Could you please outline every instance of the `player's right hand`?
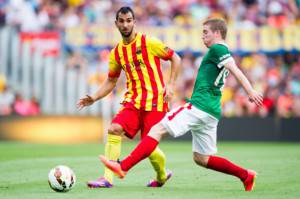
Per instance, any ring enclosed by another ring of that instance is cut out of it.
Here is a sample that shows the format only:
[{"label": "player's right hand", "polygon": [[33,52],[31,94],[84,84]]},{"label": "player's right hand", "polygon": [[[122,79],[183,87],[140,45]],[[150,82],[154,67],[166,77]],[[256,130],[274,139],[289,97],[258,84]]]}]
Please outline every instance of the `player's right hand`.
[{"label": "player's right hand", "polygon": [[261,106],[263,102],[263,98],[262,94],[259,93],[254,90],[253,89],[251,93],[250,93],[248,97],[249,97],[249,101],[256,104],[257,106]]},{"label": "player's right hand", "polygon": [[77,108],[80,110],[86,106],[89,106],[93,104],[95,100],[90,96],[88,95],[86,95],[86,97],[80,99],[77,103]]}]

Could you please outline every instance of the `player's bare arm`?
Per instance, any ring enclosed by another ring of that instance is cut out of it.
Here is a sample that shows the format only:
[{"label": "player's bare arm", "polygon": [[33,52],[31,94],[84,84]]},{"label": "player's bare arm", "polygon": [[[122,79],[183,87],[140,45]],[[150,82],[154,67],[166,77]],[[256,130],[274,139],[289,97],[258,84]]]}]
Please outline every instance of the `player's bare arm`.
[{"label": "player's bare arm", "polygon": [[172,57],[170,58],[171,66],[171,70],[169,79],[168,83],[166,87],[166,99],[167,101],[171,101],[174,93],[174,88],[175,86],[178,73],[181,61],[181,59],[177,53],[174,53]]},{"label": "player's bare arm", "polygon": [[247,93],[249,98],[249,101],[254,103],[258,106],[261,106],[262,104],[263,98],[262,94],[259,93],[253,89],[249,81],[239,68],[237,66],[234,61],[231,61],[226,64],[225,63],[225,68],[229,70],[235,77],[239,82]]},{"label": "player's bare arm", "polygon": [[96,101],[100,99],[101,99],[107,95],[115,88],[118,78],[107,78],[103,84],[94,95],[90,96],[91,95],[86,95],[85,97],[80,99],[77,104],[77,108],[80,110],[86,106],[90,106],[91,105]]}]

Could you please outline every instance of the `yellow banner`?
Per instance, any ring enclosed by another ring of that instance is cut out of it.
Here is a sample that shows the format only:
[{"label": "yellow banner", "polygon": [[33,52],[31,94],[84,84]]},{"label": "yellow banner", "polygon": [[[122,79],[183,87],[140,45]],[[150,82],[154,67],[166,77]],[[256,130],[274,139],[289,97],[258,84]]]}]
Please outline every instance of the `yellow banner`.
[{"label": "yellow banner", "polygon": [[[257,51],[272,52],[280,50],[287,50],[285,51],[295,50],[300,51],[300,27],[296,25],[290,25],[282,31],[269,27],[264,27],[248,30],[239,30],[229,26],[228,31],[227,41],[232,51],[257,52]],[[170,47],[177,51],[190,50],[194,52],[201,52],[205,51],[205,47],[202,43],[202,38],[201,40],[202,32],[201,27],[197,27],[185,28],[177,26],[160,27],[148,26],[138,26],[139,31],[159,38]],[[116,45],[121,38],[116,26],[98,25],[93,25],[89,26],[83,25],[73,28],[67,29],[65,35],[65,44],[75,47],[83,47],[89,46],[93,48],[97,48],[112,47]]]},{"label": "yellow banner", "polygon": [[76,143],[95,142],[99,142],[103,140],[104,133],[103,130],[103,121],[101,118],[89,116],[39,116],[37,117],[14,117],[2,118],[0,121],[0,140],[14,140],[27,142],[46,143]]}]

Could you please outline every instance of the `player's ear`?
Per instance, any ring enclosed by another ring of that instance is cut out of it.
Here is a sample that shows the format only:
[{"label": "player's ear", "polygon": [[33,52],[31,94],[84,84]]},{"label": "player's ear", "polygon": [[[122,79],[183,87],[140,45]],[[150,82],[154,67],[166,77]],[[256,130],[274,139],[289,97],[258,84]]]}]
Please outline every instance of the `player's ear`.
[{"label": "player's ear", "polygon": [[221,31],[219,30],[217,30],[215,31],[216,35],[217,35],[222,38],[221,33]]}]

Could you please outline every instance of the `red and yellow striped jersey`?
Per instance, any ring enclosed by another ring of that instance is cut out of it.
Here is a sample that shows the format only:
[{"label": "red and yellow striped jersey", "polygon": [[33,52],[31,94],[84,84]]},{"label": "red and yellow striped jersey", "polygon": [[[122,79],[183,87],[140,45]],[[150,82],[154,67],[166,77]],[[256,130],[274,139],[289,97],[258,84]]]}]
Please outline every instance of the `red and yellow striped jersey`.
[{"label": "red and yellow striped jersey", "polygon": [[148,111],[168,111],[168,104],[164,100],[165,93],[164,84],[161,66],[160,59],[169,60],[172,56],[174,52],[173,50],[169,48],[156,38],[148,36],[138,33],[133,41],[129,44],[125,45],[122,41],[110,52],[109,65],[109,72],[108,76],[111,78],[115,78],[119,77],[122,70],[124,70],[126,77],[126,81],[127,91],[124,97],[124,102],[132,103],[136,108]]}]

